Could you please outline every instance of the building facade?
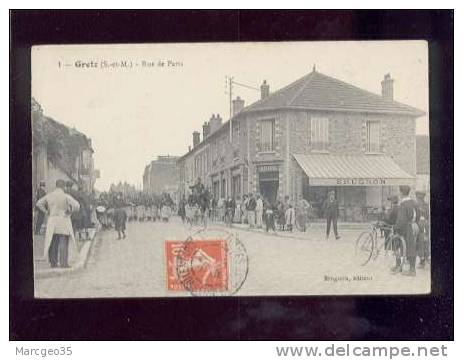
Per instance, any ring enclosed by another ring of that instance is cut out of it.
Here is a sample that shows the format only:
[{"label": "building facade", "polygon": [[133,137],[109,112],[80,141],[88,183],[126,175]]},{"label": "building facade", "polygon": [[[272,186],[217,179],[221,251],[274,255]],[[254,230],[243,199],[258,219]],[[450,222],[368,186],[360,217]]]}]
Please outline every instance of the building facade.
[{"label": "building facade", "polygon": [[167,156],[158,156],[157,159],[152,161],[145,167],[143,175],[143,191],[147,193],[158,194],[165,192],[174,193],[172,192],[177,192],[179,180],[179,176],[176,165],[178,158],[179,157],[166,155]]},{"label": "building facade", "polygon": [[416,148],[415,121],[424,112],[393,100],[393,79],[387,74],[381,84],[383,95],[377,95],[315,71],[271,94],[265,81],[261,87],[261,99],[247,107],[239,97],[233,101],[233,117],[222,125],[220,116],[216,115],[203,125],[203,139],[199,142],[198,133],[193,135],[193,148],[178,160],[180,176],[180,190],[184,195],[193,181],[199,177],[211,190],[215,197],[239,196],[250,192],[262,194],[270,202],[288,196],[292,202],[304,197],[312,204],[315,216],[321,216],[321,205],[329,191],[334,190],[340,203],[342,219],[354,221],[364,219],[379,211],[392,193],[396,193],[398,185],[404,184],[415,185],[416,175]]},{"label": "building facade", "polygon": [[88,194],[93,194],[95,182],[99,175],[99,171],[94,168],[92,141],[86,135],[72,128],[66,126],[49,117],[44,116],[42,108],[36,100],[32,97],[31,104],[31,120],[33,141],[32,162],[32,173],[33,193],[35,194],[36,187],[41,181],[45,182],[47,192],[53,190],[55,187],[56,180],[61,179],[73,182],[79,186]]},{"label": "building facade", "polygon": [[416,189],[425,192],[429,199],[430,189],[430,149],[429,136],[423,135],[417,135],[416,140]]}]

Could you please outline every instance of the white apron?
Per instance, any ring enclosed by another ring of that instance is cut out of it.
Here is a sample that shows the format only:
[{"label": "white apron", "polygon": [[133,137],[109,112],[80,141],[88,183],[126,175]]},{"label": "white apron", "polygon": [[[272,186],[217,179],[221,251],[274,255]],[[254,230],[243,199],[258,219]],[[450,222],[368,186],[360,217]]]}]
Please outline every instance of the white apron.
[{"label": "white apron", "polygon": [[53,235],[55,232],[55,228],[58,227],[62,229],[64,227],[67,231],[60,231],[60,233],[64,233],[64,235],[69,235],[70,239],[68,243],[68,262],[70,265],[77,260],[78,251],[70,217],[68,216],[49,216],[48,218],[45,236],[44,251],[44,258],[49,262],[48,251],[51,244]]}]

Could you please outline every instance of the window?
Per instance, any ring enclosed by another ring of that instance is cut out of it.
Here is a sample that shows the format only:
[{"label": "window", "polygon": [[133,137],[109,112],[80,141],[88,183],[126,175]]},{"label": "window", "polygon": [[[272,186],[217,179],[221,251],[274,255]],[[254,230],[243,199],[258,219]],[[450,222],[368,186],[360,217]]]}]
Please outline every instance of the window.
[{"label": "window", "polygon": [[239,140],[240,124],[236,119],[234,122],[233,120],[233,124],[232,128],[233,130],[232,137],[232,141],[235,142],[239,142]]},{"label": "window", "polygon": [[322,117],[312,117],[310,122],[311,130],[311,146],[313,150],[318,150],[323,151],[328,149],[329,141],[329,122],[328,118]]},{"label": "window", "polygon": [[264,152],[269,151],[274,151],[275,143],[275,121],[274,119],[271,119],[267,120],[261,120],[260,122],[261,126],[260,147],[260,151]]},{"label": "window", "polygon": [[222,198],[226,198],[226,188],[227,184],[226,183],[226,179],[222,179],[221,195]]},{"label": "window", "polygon": [[376,121],[368,121],[366,124],[366,133],[367,137],[366,148],[366,152],[372,153],[376,153],[380,152],[380,122]]}]

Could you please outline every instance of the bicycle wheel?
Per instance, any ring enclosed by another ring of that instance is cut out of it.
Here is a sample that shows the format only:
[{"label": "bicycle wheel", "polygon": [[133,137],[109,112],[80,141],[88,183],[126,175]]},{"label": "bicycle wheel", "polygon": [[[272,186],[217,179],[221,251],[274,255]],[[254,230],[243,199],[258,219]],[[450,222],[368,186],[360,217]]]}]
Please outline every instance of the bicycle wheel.
[{"label": "bicycle wheel", "polygon": [[370,260],[372,256],[374,248],[374,240],[372,232],[362,232],[356,241],[355,252],[355,259],[356,263],[362,266],[366,265]]},{"label": "bicycle wheel", "polygon": [[386,243],[386,254],[390,254],[393,259],[394,263],[397,258],[400,258],[402,262],[406,255],[406,243],[402,236],[398,235],[399,234],[395,234],[390,237]]}]

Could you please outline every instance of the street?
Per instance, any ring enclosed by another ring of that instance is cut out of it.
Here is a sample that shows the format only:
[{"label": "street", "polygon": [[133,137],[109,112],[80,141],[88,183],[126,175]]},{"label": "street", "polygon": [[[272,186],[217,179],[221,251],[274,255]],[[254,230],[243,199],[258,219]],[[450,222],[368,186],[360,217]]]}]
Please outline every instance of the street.
[{"label": "street", "polygon": [[[335,295],[372,294],[406,294],[427,293],[430,289],[430,276],[429,267],[424,270],[418,269],[416,278],[389,274],[389,265],[381,257],[364,267],[356,265],[353,260],[355,241],[361,230],[340,228],[342,239],[325,241],[323,226],[314,226],[298,238],[295,236],[291,238],[234,228],[249,256],[249,273],[237,296],[256,295]],[[41,298],[139,297],[192,296],[187,292],[167,290],[164,248],[164,240],[184,240],[192,230],[182,224],[179,218],[173,217],[169,223],[155,222],[131,222],[127,224],[127,239],[118,240],[116,231],[103,231],[97,234],[86,268],[77,273],[35,280],[35,296]]]}]

